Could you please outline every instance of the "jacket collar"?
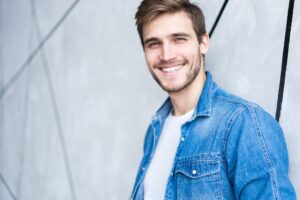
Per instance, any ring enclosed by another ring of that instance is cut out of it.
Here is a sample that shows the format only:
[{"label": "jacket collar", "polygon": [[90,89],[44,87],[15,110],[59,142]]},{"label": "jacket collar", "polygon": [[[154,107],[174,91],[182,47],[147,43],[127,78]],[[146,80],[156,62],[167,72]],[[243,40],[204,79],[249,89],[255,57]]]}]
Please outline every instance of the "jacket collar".
[{"label": "jacket collar", "polygon": [[211,74],[208,72],[206,72],[206,81],[203,88],[199,99],[195,109],[194,115],[195,117],[200,116],[211,116],[212,109],[212,105],[213,91],[214,83]]},{"label": "jacket collar", "polygon": [[[212,108],[212,99],[214,83],[211,75],[207,70],[206,75],[206,80],[199,99],[194,112],[193,116],[191,120],[199,116],[211,116]],[[166,100],[158,110],[154,116],[152,117],[152,121],[156,121],[157,120],[161,121],[165,119],[169,114],[173,108],[172,104],[171,103],[170,97],[169,96]]]}]

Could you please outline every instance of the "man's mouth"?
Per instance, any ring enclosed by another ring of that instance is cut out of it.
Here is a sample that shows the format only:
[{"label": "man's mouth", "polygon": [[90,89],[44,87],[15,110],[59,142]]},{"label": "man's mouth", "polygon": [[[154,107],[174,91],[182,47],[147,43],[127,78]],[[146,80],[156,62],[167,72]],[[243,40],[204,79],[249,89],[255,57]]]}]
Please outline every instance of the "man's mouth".
[{"label": "man's mouth", "polygon": [[163,72],[169,73],[173,72],[178,71],[185,66],[183,65],[185,64],[181,64],[179,65],[165,66],[159,67],[159,69]]}]

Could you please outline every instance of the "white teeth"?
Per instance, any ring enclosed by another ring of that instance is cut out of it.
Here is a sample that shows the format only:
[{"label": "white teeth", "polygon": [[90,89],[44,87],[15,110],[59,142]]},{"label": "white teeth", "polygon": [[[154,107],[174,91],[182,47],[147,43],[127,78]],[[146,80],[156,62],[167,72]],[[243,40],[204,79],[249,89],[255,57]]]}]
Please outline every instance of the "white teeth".
[{"label": "white teeth", "polygon": [[172,72],[177,71],[183,66],[176,66],[176,67],[162,68],[161,70],[164,72]]}]

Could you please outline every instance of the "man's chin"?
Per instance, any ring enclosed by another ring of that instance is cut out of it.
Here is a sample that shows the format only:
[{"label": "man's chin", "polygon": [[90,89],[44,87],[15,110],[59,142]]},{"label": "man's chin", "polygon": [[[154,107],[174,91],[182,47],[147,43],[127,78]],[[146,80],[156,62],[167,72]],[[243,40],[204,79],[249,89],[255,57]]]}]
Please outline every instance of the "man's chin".
[{"label": "man's chin", "polygon": [[161,80],[153,73],[153,75],[152,73],[154,79],[163,90],[170,94],[173,93],[174,93],[178,92],[182,90],[190,84],[188,83],[180,83],[182,84],[176,83],[178,84],[172,83],[166,84],[166,82]]},{"label": "man's chin", "polygon": [[165,86],[161,84],[159,84],[161,88],[165,91],[170,94],[179,92],[183,90],[187,85],[170,86]]}]

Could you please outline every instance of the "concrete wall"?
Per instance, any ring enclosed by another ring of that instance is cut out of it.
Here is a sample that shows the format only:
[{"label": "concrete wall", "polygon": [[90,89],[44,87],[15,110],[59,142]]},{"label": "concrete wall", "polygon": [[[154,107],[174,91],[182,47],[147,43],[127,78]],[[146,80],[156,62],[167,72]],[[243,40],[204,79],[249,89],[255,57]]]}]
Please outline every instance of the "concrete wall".
[{"label": "concrete wall", "polygon": [[[134,16],[139,0],[124,1],[96,0],[75,1],[71,0],[22,0],[0,0],[0,166],[0,200],[22,199],[26,200],[125,199],[129,197],[142,152],[143,137],[148,123],[153,113],[166,97],[148,73],[134,23]],[[211,38],[211,47],[206,59],[206,68],[211,71],[216,81],[226,89],[241,96],[258,103],[275,116],[285,40],[289,1],[275,0],[246,1],[229,0]],[[296,62],[300,54],[300,1],[295,1],[285,83],[280,122],[284,129],[290,156],[290,175],[297,191],[300,196],[300,151],[297,145],[300,141],[298,134],[300,120],[299,69]],[[206,15],[208,30],[211,30],[224,1],[198,0]]]}]

